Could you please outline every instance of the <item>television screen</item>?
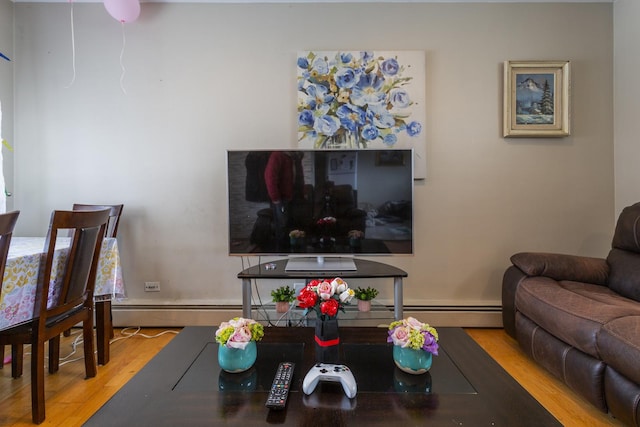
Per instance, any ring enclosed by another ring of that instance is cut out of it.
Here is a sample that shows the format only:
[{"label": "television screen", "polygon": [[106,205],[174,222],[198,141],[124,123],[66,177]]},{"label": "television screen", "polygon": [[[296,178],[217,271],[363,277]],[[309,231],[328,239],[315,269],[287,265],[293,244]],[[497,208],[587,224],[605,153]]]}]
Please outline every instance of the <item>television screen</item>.
[{"label": "television screen", "polygon": [[229,255],[302,255],[312,256],[337,255],[389,255],[413,253],[413,167],[412,150],[281,150],[269,151],[229,150],[227,158],[229,233]]}]

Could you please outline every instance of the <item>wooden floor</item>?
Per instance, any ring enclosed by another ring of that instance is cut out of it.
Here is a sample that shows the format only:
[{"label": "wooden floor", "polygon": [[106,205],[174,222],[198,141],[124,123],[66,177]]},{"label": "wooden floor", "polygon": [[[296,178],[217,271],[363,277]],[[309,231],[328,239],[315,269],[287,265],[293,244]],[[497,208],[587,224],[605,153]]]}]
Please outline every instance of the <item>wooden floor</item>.
[{"label": "wooden floor", "polygon": [[[44,425],[72,427],[81,425],[96,411],[171,340],[176,333],[163,333],[166,329],[144,329],[135,334],[133,329],[121,330],[117,329],[115,341],[111,345],[111,362],[105,366],[99,366],[97,377],[84,381],[84,364],[80,361],[71,362],[61,367],[57,374],[46,376],[45,382],[47,410]],[[557,380],[533,363],[518,349],[517,344],[500,329],[467,329],[468,333],[509,373],[556,417],[564,426],[619,426],[623,424],[596,410]],[[31,426],[31,414],[29,361],[25,358],[25,376],[16,380],[11,378],[9,364],[0,370],[0,426]],[[61,355],[71,354],[73,340],[77,338],[77,332],[70,337],[63,339]],[[76,353],[69,359],[82,358],[82,346],[78,346]]]}]

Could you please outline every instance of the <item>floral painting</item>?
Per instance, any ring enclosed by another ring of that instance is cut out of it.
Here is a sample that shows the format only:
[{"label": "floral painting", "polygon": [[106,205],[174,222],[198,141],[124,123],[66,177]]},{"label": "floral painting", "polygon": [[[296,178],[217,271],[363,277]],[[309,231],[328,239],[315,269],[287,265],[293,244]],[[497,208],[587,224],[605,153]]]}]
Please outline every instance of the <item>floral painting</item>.
[{"label": "floral painting", "polygon": [[347,148],[413,148],[416,159],[414,172],[417,178],[424,177],[426,165],[424,158],[425,146],[425,66],[424,51],[307,51],[297,54],[297,103],[298,142],[305,148],[324,149]]}]

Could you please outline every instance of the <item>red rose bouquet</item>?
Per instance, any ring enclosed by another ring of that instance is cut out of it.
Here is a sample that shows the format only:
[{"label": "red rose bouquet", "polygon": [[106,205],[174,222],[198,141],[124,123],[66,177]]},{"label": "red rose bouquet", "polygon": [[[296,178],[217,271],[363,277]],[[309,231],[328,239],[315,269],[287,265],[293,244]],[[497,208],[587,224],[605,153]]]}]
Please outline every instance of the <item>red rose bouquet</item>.
[{"label": "red rose bouquet", "polygon": [[305,315],[311,310],[315,311],[318,319],[323,320],[329,320],[337,317],[338,311],[344,311],[344,305],[349,304],[353,298],[355,293],[342,278],[335,278],[334,279],[316,280],[312,280],[301,290],[297,299],[300,307],[305,309],[304,313]]}]

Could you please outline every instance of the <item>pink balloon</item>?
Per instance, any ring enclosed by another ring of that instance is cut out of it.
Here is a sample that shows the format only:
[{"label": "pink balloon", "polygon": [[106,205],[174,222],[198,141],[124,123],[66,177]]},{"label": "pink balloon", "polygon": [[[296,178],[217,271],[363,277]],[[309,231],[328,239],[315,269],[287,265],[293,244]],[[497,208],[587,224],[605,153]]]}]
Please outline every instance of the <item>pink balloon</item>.
[{"label": "pink balloon", "polygon": [[110,15],[121,23],[130,23],[135,21],[139,17],[140,11],[140,4],[138,0],[104,0],[104,6]]}]

